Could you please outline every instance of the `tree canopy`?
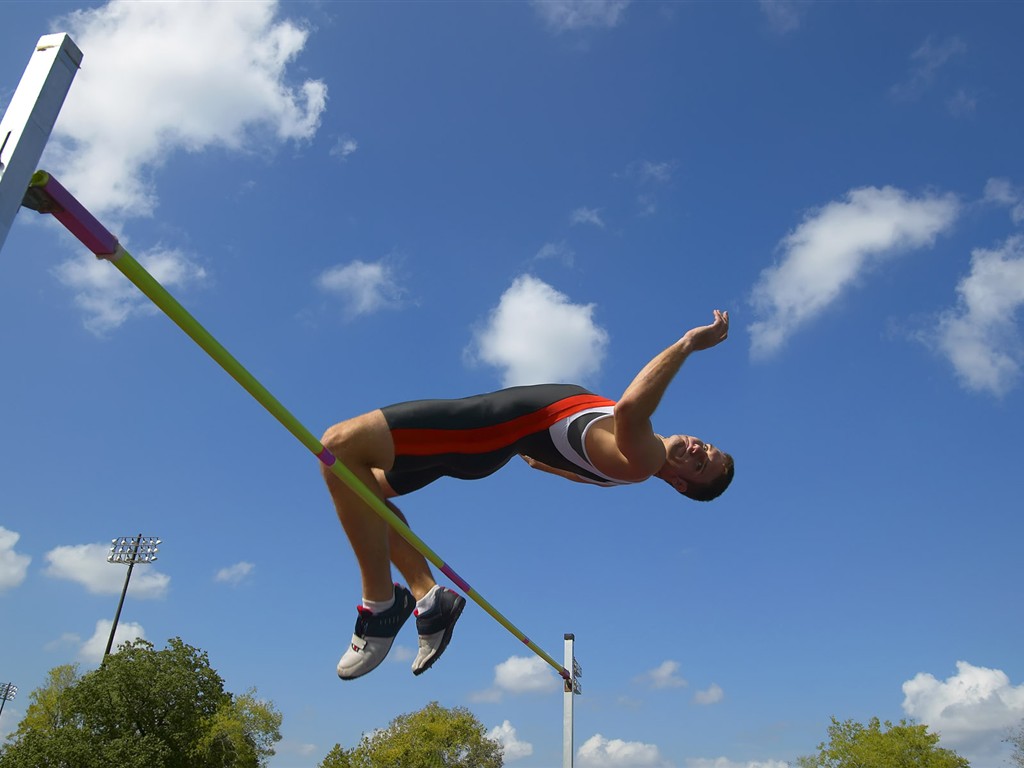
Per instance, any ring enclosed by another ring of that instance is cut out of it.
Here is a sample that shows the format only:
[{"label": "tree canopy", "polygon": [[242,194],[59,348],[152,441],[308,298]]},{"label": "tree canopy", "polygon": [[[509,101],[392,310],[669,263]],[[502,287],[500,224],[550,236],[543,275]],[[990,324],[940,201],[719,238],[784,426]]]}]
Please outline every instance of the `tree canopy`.
[{"label": "tree canopy", "polygon": [[426,768],[500,768],[503,764],[503,746],[486,737],[486,729],[468,709],[460,707],[449,709],[432,702],[421,710],[395,717],[386,729],[363,735],[358,745],[350,750],[336,744],[320,764],[319,768]]},{"label": "tree canopy", "polygon": [[237,697],[224,690],[223,680],[210,665],[206,654],[174,637],[162,651],[142,639],[127,643],[98,669],[81,676],[76,666],[66,665],[51,670],[46,684],[30,694],[30,705],[11,742],[0,748],[0,768],[135,768],[260,768],[274,752],[273,746],[280,738],[281,716],[270,703],[259,700],[252,689]]},{"label": "tree canopy", "polygon": [[841,722],[833,717],[828,730],[829,740],[819,745],[817,754],[800,758],[797,765],[801,768],[861,768],[865,766],[898,766],[902,768],[969,768],[969,762],[955,752],[938,746],[939,736],[928,732],[927,726],[901,720],[897,726],[888,721],[881,723],[878,718],[872,718],[866,726],[852,720]]}]

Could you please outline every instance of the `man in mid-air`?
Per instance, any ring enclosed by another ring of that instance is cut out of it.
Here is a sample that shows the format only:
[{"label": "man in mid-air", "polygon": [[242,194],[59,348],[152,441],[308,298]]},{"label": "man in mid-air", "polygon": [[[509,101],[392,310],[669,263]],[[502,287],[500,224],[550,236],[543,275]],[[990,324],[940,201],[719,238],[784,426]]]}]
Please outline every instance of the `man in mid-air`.
[{"label": "man in mid-air", "polygon": [[[616,402],[574,385],[554,384],[514,387],[483,395],[451,400],[419,400],[388,406],[331,426],[322,438],[323,445],[404,521],[405,517],[388,499],[408,494],[443,476],[472,480],[490,475],[518,454],[532,467],[576,481],[606,486],[634,484],[656,476],[693,500],[708,501],[722,494],[734,476],[732,456],[690,435],[662,436],[655,433],[650,420],[669,385],[690,353],[714,347],[728,337],[728,313],[715,310],[712,324],[693,328],[644,366]],[[417,676],[430,667],[445,650],[466,600],[435,582],[427,560],[325,466],[327,486],[360,568],[363,596],[352,640],[338,664],[339,678],[352,680],[373,670],[384,660],[404,622],[415,612],[420,648],[411,668]],[[407,581],[408,589],[392,581],[392,562]]]}]

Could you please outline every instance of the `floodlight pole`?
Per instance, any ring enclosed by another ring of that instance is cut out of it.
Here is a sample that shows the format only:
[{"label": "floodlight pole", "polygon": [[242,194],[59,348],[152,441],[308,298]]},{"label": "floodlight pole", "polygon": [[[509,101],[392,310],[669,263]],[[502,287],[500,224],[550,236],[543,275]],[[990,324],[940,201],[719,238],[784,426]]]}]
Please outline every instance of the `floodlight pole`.
[{"label": "floodlight pole", "polygon": [[4,683],[0,683],[0,714],[2,714],[4,705],[7,700],[13,700],[18,692],[18,687],[9,682]]},{"label": "floodlight pole", "polygon": [[113,539],[107,561],[111,563],[127,563],[128,569],[106,647],[103,655],[104,661],[110,653],[135,562],[150,563],[156,560],[157,545],[161,543],[160,538],[152,537],[144,538],[141,533],[133,539],[126,537],[118,539]]},{"label": "floodlight pole", "polygon": [[81,52],[68,35],[60,33],[42,36],[38,42],[15,92],[0,122],[0,245],[1,249],[25,194],[33,173],[37,170],[42,153],[83,57]]},{"label": "floodlight pole", "polygon": [[564,668],[570,672],[569,678],[564,678],[563,715],[563,768],[573,768],[574,740],[574,696],[581,695],[582,690],[577,678],[582,677],[582,669],[576,660],[574,654],[574,635],[568,633],[564,635],[565,645]]}]

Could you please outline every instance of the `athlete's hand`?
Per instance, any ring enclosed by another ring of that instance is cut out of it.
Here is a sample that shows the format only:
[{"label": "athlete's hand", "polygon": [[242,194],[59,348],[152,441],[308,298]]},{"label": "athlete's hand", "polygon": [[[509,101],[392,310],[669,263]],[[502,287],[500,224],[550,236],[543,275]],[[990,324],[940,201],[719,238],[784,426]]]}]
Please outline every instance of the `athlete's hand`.
[{"label": "athlete's hand", "polygon": [[708,349],[724,341],[728,337],[729,319],[728,311],[723,312],[716,309],[714,313],[714,322],[709,325],[693,328],[684,335],[684,339],[688,339],[691,350],[696,351]]}]

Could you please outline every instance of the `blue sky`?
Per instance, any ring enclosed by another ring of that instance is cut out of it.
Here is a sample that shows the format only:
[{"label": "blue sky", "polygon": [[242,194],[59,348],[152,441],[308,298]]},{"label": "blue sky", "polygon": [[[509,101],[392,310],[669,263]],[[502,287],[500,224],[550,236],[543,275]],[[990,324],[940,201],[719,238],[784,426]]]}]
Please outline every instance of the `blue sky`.
[{"label": "blue sky", "polygon": [[[980,768],[1005,765],[1004,733],[1024,719],[1024,622],[1020,609],[1024,210],[1022,6],[1012,3],[759,3],[6,3],[0,37],[0,104],[6,107],[39,35],[67,31],[85,55],[43,162],[315,434],[335,421],[402,399],[463,396],[532,380],[578,381],[614,399],[649,358],[720,307],[732,313],[729,342],[688,360],[654,419],[657,430],[701,435],[736,456],[736,483],[714,504],[687,503],[658,481],[630,488],[588,488],[515,465],[480,483],[440,482],[403,502],[412,526],[455,569],[544,649],[561,659],[564,633],[574,632],[585,694],[576,700],[576,764],[584,767],[785,768],[824,739],[829,718],[916,718]],[[52,221],[23,210],[0,253],[0,399],[5,405],[0,441],[0,677],[22,690],[5,708],[0,732],[12,731],[50,667],[73,661],[92,669],[105,642],[125,571],[104,561],[110,538],[141,533],[163,538],[159,561],[135,570],[118,633],[163,645],[173,635],[205,650],[233,692],[254,686],[285,715],[274,768],[312,768],[328,751],[429,702],[469,707],[506,747],[506,764],[534,768],[561,764],[562,694],[555,674],[475,605],[467,609],[446,657],[421,678],[410,673],[415,637],[409,625],[386,664],[365,680],[341,684],[333,668],[350,635],[359,593],[356,568],[321,481],[315,460],[111,267],[87,254]]]}]

